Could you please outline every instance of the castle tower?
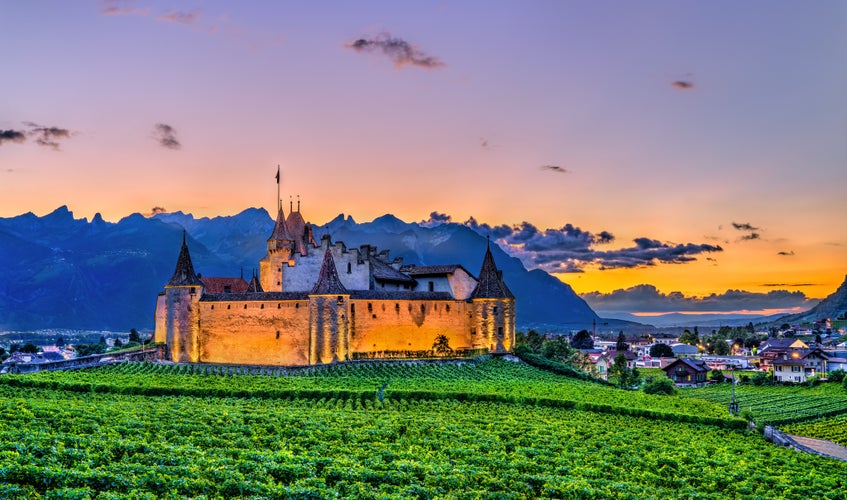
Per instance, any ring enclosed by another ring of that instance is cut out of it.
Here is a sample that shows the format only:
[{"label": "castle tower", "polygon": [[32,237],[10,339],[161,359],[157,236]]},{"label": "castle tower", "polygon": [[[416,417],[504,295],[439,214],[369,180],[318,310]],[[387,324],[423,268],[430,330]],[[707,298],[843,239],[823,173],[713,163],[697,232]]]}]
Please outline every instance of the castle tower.
[{"label": "castle tower", "polygon": [[200,355],[199,350],[200,309],[198,304],[203,292],[203,284],[195,273],[187,245],[185,231],[182,244],[174,273],[165,287],[164,297],[165,335],[167,344],[170,348],[169,356],[172,361],[179,362],[199,362]]},{"label": "castle tower", "polygon": [[477,284],[470,297],[473,305],[472,335],[474,348],[486,348],[493,353],[503,353],[512,351],[515,337],[515,298],[502,279],[502,272],[497,269],[489,244],[484,257]]},{"label": "castle tower", "polygon": [[260,261],[260,282],[263,289],[268,292],[282,291],[282,274],[283,264],[291,262],[294,245],[294,239],[288,229],[282,208],[280,205],[274,229],[271,235],[267,241],[268,245],[268,252],[264,258]]},{"label": "castle tower", "polygon": [[350,351],[350,295],[339,279],[330,248],[326,249],[318,279],[309,295],[310,307],[310,325],[309,364],[322,364],[349,360],[351,356]]}]

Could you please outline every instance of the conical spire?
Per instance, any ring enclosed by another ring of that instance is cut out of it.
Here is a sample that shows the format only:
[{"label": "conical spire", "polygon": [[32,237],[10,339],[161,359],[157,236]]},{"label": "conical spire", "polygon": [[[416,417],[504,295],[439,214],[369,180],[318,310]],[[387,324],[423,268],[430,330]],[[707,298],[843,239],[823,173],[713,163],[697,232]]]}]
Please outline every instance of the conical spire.
[{"label": "conical spire", "polygon": [[489,242],[483,261],[478,280],[478,284],[472,293],[470,298],[514,298],[514,296],[503,281],[501,273],[497,268],[491,252]]},{"label": "conical spire", "polygon": [[268,241],[276,240],[281,241],[293,241],[294,239],[291,235],[287,227],[286,220],[281,205],[280,205],[276,222],[273,232]]},{"label": "conical spire", "polygon": [[174,274],[169,281],[166,286],[176,287],[183,286],[203,286],[202,282],[195,274],[186,241],[186,233],[184,230],[182,246],[178,258]]},{"label": "conical spire", "polygon": [[341,295],[348,294],[348,292],[341,282],[332,256],[331,250],[328,248],[325,253],[318,279],[310,294],[319,295]]},{"label": "conical spire", "polygon": [[251,280],[248,285],[247,293],[263,293],[264,291],[261,285],[257,275],[254,270]]}]

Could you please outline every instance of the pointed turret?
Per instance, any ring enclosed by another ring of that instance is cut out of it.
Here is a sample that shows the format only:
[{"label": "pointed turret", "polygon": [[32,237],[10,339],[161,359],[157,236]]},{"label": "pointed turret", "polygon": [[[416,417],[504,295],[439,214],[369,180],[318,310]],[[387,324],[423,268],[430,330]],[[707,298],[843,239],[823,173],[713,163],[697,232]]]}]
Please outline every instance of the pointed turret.
[{"label": "pointed turret", "polygon": [[252,277],[248,285],[246,293],[262,293],[264,292],[258,278],[257,274],[254,272]]},{"label": "pointed turret", "polygon": [[477,285],[471,295],[471,299],[478,298],[505,298],[514,299],[514,296],[502,279],[502,273],[497,268],[492,255],[489,244],[487,248],[479,275]]},{"label": "pointed turret", "polygon": [[293,241],[294,239],[288,229],[282,207],[279,207],[278,215],[274,229],[268,240],[269,244],[273,241]]},{"label": "pointed turret", "polygon": [[173,287],[199,286],[203,286],[202,282],[195,273],[187,245],[186,238],[186,233],[184,230],[182,246],[178,258],[174,274],[169,281],[166,286]]},{"label": "pointed turret", "polygon": [[311,291],[312,295],[344,295],[349,293],[340,281],[331,251],[328,247],[325,254],[317,281]]}]

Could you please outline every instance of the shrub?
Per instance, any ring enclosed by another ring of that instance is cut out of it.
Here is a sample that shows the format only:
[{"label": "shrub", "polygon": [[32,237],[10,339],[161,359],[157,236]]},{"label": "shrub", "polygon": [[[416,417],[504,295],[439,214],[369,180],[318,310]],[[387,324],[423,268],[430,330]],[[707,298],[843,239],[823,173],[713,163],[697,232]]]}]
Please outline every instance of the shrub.
[{"label": "shrub", "polygon": [[676,393],[676,388],[671,378],[659,377],[648,381],[645,385],[643,390],[647,394],[651,394],[672,395]]}]

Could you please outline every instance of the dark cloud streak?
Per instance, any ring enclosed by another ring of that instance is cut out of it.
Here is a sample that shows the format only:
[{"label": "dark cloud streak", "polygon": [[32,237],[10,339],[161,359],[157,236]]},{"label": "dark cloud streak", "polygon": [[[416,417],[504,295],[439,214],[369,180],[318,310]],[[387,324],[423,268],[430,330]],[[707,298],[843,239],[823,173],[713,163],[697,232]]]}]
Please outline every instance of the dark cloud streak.
[{"label": "dark cloud streak", "polygon": [[542,170],[546,170],[558,173],[570,173],[568,172],[570,171],[565,168],[558,165],[544,165],[540,167]]},{"label": "dark cloud streak", "polygon": [[675,88],[681,90],[688,90],[694,88],[694,83],[690,81],[682,80],[678,80],[671,83],[671,85]]},{"label": "dark cloud streak", "polygon": [[359,52],[379,52],[388,57],[394,63],[395,67],[400,68],[404,66],[415,66],[427,69],[436,69],[444,67],[444,63],[432,56],[426,54],[405,40],[393,36],[388,33],[383,33],[370,38],[360,38],[346,45],[346,47]]},{"label": "dark cloud streak", "polygon": [[177,150],[181,148],[181,144],[176,137],[176,130],[168,124],[159,123],[154,126],[153,136],[161,146],[168,149]]},{"label": "dark cloud streak", "polygon": [[9,129],[10,130],[0,130],[0,146],[5,142],[9,142],[22,143],[26,140],[26,135],[24,131],[13,130]]}]

